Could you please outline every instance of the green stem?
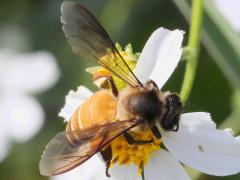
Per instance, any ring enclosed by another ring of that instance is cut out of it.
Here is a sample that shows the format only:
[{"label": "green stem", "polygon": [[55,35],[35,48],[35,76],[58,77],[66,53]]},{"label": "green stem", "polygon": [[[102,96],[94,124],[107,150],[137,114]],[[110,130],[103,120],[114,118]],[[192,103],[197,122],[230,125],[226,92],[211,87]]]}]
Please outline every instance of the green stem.
[{"label": "green stem", "polygon": [[190,32],[188,44],[188,48],[193,50],[193,53],[187,57],[186,61],[187,63],[182,86],[180,93],[181,98],[184,104],[185,103],[186,103],[191,91],[195,77],[197,66],[197,62],[199,54],[200,42],[201,29],[202,23],[203,5],[203,1],[201,0],[193,0],[192,5],[192,12],[191,19]]}]

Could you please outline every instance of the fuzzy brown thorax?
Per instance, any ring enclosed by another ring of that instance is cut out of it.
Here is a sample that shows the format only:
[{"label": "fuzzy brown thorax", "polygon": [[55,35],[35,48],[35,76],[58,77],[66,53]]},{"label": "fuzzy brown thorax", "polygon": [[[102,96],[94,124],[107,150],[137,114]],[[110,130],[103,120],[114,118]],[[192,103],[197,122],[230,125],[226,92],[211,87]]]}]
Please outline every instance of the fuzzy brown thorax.
[{"label": "fuzzy brown thorax", "polygon": [[153,83],[148,82],[142,87],[127,87],[120,92],[118,101],[117,110],[117,119],[122,119],[135,118],[144,119],[149,127],[156,126],[169,131],[173,130],[174,131],[178,129],[178,124],[180,115],[182,111],[182,105],[179,97],[176,93],[164,92],[160,91],[158,87]]}]

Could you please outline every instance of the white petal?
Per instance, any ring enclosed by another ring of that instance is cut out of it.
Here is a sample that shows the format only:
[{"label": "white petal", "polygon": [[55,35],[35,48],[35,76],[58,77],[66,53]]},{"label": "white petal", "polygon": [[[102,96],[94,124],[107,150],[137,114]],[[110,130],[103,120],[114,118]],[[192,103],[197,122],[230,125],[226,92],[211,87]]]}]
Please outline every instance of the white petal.
[{"label": "white petal", "polygon": [[12,52],[0,51],[0,87],[2,91],[6,91],[8,92],[13,91],[14,93],[21,92],[32,92],[36,93],[47,89],[56,83],[59,77],[59,71],[57,66],[56,61],[52,54],[45,52],[37,52],[33,53],[19,54]]},{"label": "white petal", "polygon": [[180,59],[182,52],[181,46],[183,38],[183,31],[177,30],[172,31],[162,28],[160,28],[155,31],[152,34],[145,45],[145,46],[137,63],[135,70],[136,75],[143,83],[150,79],[156,82],[160,89],[162,87],[171,75],[178,63]]},{"label": "white petal", "polygon": [[110,180],[142,180],[141,176],[137,174],[137,168],[136,166],[131,164],[132,165],[127,166],[123,165],[125,166],[120,166],[116,164],[110,169],[110,171],[109,172],[111,176]]},{"label": "white petal", "polygon": [[107,180],[107,178],[105,175],[105,165],[101,159],[96,155],[95,155],[84,163],[76,168],[70,171],[63,174],[51,177],[51,180]]},{"label": "white petal", "polygon": [[179,128],[178,132],[167,132],[161,131],[164,144],[171,153],[179,160],[183,163],[197,170],[211,175],[224,176],[234,174],[240,172],[240,137],[233,137],[231,132],[227,130],[217,130],[215,124],[208,113],[200,112],[194,113],[188,113],[181,116]]},{"label": "white petal", "polygon": [[7,96],[1,97],[0,102],[0,119],[1,125],[5,125],[4,126],[7,130],[8,131],[10,136],[16,140],[22,142],[29,140],[31,138],[39,131],[43,124],[44,120],[44,114],[43,110],[41,106],[37,100],[29,96],[23,95],[18,95],[14,96]]},{"label": "white petal", "polygon": [[162,149],[161,150],[154,152],[152,157],[145,168],[145,179],[148,180],[154,179],[155,180],[190,180],[189,176],[187,174],[181,164],[168,152]]},{"label": "white petal", "polygon": [[78,107],[82,104],[85,99],[92,95],[92,92],[90,90],[83,86],[79,86],[77,90],[78,91],[75,91],[71,90],[66,97],[65,103],[64,107],[63,107],[58,115],[61,117],[63,117],[66,121],[70,119],[70,118]]}]

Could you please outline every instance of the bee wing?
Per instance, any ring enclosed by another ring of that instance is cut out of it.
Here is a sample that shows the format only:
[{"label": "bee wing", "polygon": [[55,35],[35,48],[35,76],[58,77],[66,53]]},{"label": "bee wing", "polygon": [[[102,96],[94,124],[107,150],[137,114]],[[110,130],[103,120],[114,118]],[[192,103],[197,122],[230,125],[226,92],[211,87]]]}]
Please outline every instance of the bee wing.
[{"label": "bee wing", "polygon": [[89,60],[96,62],[116,75],[127,83],[132,86],[137,86],[142,85],[140,81],[136,77],[118,51],[109,36],[94,16],[86,9],[81,5],[73,1],[66,1],[62,3],[61,10],[61,21],[63,25],[63,30],[68,41],[72,48],[74,52],[80,55]]},{"label": "bee wing", "polygon": [[[43,175],[50,176],[60,174],[68,171],[80,165],[90,158],[104,147],[106,146],[113,140],[124,132],[136,126],[142,122],[135,120],[126,120],[124,121],[118,121],[106,124],[100,125],[85,129],[81,130],[72,131],[68,134],[65,132],[61,132],[56,135],[49,143],[46,147],[45,151],[44,151],[40,161],[40,173]],[[75,139],[74,144],[68,140],[68,135]]]}]

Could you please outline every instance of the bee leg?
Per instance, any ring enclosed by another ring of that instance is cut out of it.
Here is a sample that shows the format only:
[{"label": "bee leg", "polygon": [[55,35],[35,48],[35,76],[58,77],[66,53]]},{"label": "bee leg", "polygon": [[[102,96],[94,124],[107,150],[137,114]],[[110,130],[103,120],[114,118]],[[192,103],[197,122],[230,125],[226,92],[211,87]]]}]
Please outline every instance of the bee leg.
[{"label": "bee leg", "polygon": [[109,169],[111,162],[112,161],[107,161],[106,164],[106,168],[105,173],[107,177],[111,177],[109,173]]},{"label": "bee leg", "polygon": [[172,131],[177,132],[179,128],[179,123],[177,123],[172,130]]},{"label": "bee leg", "polygon": [[110,163],[111,165],[112,155],[112,151],[111,146],[109,146],[105,149],[100,151],[100,153],[103,159],[106,163],[106,169],[105,173],[107,177],[110,177],[109,171]]},{"label": "bee leg", "polygon": [[154,125],[151,129],[152,132],[157,139],[160,139],[162,137],[157,127],[155,126]]},{"label": "bee leg", "polygon": [[94,83],[98,88],[103,89],[110,89],[114,96],[117,97],[118,95],[118,90],[113,80],[112,76],[101,76],[103,77],[99,77],[95,79],[94,78]]},{"label": "bee leg", "polygon": [[141,173],[142,179],[143,180],[145,180],[144,172],[144,168]]},{"label": "bee leg", "polygon": [[111,89],[111,90],[115,97],[117,97],[119,93],[118,94],[118,90],[113,80],[112,76],[110,76],[110,78],[109,76],[107,80]]},{"label": "bee leg", "polygon": [[142,180],[145,180],[144,169],[144,167],[142,163],[141,162],[141,167],[140,167],[142,170],[141,174]]},{"label": "bee leg", "polygon": [[146,84],[150,84],[154,87],[158,88],[157,84],[152,80],[151,79],[147,81]]},{"label": "bee leg", "polygon": [[139,145],[148,144],[153,142],[153,139],[149,140],[135,140],[128,132],[124,132],[123,135],[124,137],[128,143],[129,144],[131,145],[135,144]]}]

